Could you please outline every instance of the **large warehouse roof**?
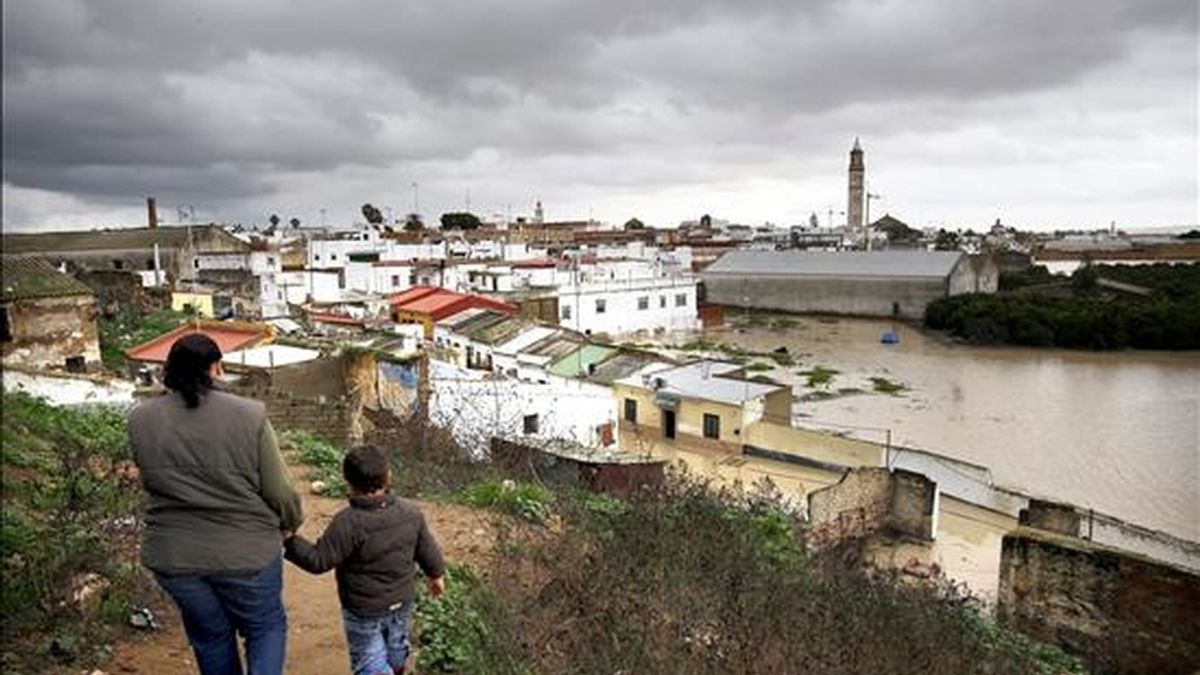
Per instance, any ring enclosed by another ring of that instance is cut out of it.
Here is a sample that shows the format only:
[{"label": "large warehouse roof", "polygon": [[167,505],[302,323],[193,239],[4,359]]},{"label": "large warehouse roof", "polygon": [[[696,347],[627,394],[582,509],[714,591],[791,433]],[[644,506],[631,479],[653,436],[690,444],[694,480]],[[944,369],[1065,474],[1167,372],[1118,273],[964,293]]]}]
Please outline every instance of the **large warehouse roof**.
[{"label": "large warehouse roof", "polygon": [[703,271],[702,274],[743,275],[846,276],[946,278],[964,254],[957,251],[840,251],[836,252],[796,250],[776,251],[734,250],[727,253]]}]

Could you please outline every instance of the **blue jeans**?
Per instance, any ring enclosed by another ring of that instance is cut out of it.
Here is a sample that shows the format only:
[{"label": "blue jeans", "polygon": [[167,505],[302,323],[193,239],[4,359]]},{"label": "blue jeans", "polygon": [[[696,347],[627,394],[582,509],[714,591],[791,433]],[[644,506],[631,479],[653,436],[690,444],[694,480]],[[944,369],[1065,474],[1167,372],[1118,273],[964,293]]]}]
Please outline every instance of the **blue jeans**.
[{"label": "blue jeans", "polygon": [[384,615],[377,617],[361,617],[344,608],[342,612],[353,675],[387,675],[402,672],[410,653],[409,632],[409,617],[413,602],[408,602]]},{"label": "blue jeans", "polygon": [[195,654],[201,675],[244,675],[238,649],[237,635],[245,640],[246,661],[249,675],[282,675],[285,657],[287,621],[281,598],[282,584],[282,556],[257,572],[247,574],[177,575],[155,574],[158,583],[174,600],[181,612],[186,634]]}]

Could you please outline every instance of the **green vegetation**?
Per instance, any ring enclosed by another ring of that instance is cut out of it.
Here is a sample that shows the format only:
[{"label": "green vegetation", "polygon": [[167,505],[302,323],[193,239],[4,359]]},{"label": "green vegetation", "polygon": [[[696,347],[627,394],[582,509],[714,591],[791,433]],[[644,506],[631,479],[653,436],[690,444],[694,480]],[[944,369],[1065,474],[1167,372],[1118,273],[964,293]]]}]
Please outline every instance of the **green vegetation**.
[{"label": "green vegetation", "polygon": [[810,388],[818,387],[823,388],[827,387],[831,382],[834,375],[837,375],[840,371],[820,365],[817,365],[810,369],[799,371],[797,374],[806,378],[806,386]]},{"label": "green vegetation", "polygon": [[554,495],[550,490],[541,484],[530,482],[518,482],[496,478],[488,478],[465,488],[459,493],[457,500],[461,503],[478,508],[487,508],[518,517],[534,523],[544,523],[549,516]]},{"label": "green vegetation", "polygon": [[508,647],[513,638],[504,631],[503,612],[493,591],[465,566],[452,564],[447,567],[447,592],[440,598],[435,600],[429,597],[424,585],[418,585],[418,596],[414,616],[414,624],[418,653],[416,667],[420,673],[455,673],[479,675],[531,673],[529,669],[514,658]]},{"label": "green vegetation", "polygon": [[1051,274],[1045,265],[1033,265],[1022,270],[1002,273],[999,278],[999,291],[1011,291],[1023,288],[1038,286],[1067,281],[1067,277]]},{"label": "green vegetation", "polygon": [[764,372],[773,370],[775,366],[769,363],[758,361],[752,363],[747,366],[746,370],[750,372]]},{"label": "green vegetation", "polygon": [[771,358],[780,366],[787,367],[796,365],[796,360],[791,354],[785,351],[781,352],[777,351],[770,354]]},{"label": "green vegetation", "polygon": [[776,384],[775,380],[768,376],[760,374],[756,374],[758,375],[754,375],[749,379],[752,381],[765,384]]},{"label": "green vegetation", "polygon": [[[1082,268],[1072,276],[1072,293],[1067,298],[1031,293],[988,295],[970,294],[938,299],[926,308],[925,325],[979,344],[1009,344],[1094,349],[1200,349],[1200,264],[1182,265],[1158,265],[1137,266],[1093,266]],[[1096,280],[1101,277],[1152,288],[1152,297],[1122,296],[1097,286]]]},{"label": "green vegetation", "polygon": [[893,395],[903,391],[907,390],[907,386],[902,383],[894,381],[884,377],[870,377],[873,386],[873,390],[878,393]]},{"label": "green vegetation", "polygon": [[315,481],[321,481],[325,486],[321,494],[333,497],[345,497],[348,493],[348,487],[343,476],[342,467],[344,451],[309,432],[301,430],[286,430],[280,434],[281,445],[296,450],[298,460],[310,468],[308,479]]},{"label": "green vegetation", "polygon": [[133,516],[138,512],[141,493],[128,457],[125,414],[116,408],[99,406],[79,409],[59,408],[22,393],[3,394],[2,478],[3,508],[0,518],[0,558],[4,567],[0,609],[4,617],[0,640],[4,672],[42,672],[54,664],[82,665],[105,660],[110,652],[108,645],[124,623],[137,599],[147,597],[147,585],[136,559],[137,526]]},{"label": "green vegetation", "polygon": [[[564,492],[555,504],[562,523],[551,536],[518,528],[501,532],[501,549],[484,576],[497,601],[474,604],[488,627],[519,640],[487,642],[489,657],[499,663],[528,664],[531,672],[846,673],[920,672],[934,674],[1080,673],[1078,665],[1059,651],[1016,635],[980,616],[972,601],[947,583],[912,584],[886,574],[867,575],[840,551],[814,557],[807,552],[800,520],[767,484],[751,492],[716,491],[706,483],[676,474],[659,490],[639,493],[623,503],[608,498],[602,508]],[[457,630],[459,653],[479,653],[487,631]]]},{"label": "green vegetation", "polygon": [[134,309],[130,309],[110,318],[102,319],[99,326],[99,338],[103,363],[108,368],[115,371],[122,371],[126,366],[125,350],[137,346],[176,328],[191,318],[188,314],[169,310],[160,310],[143,316]]}]

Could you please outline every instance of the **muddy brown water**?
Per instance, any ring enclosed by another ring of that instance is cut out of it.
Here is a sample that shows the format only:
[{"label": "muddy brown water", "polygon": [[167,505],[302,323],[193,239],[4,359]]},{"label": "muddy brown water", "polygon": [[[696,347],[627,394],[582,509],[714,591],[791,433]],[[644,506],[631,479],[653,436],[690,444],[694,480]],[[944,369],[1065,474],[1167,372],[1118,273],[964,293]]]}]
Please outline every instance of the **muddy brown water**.
[{"label": "muddy brown water", "polygon": [[[931,450],[990,467],[996,483],[1035,495],[1066,501],[1192,540],[1200,540],[1200,352],[1093,352],[1022,348],[988,348],[954,344],[909,326],[876,320],[787,317],[796,324],[783,330],[760,327],[706,331],[704,338],[766,353],[784,345],[802,363],[766,374],[795,385],[799,397],[811,392],[797,371],[819,365],[839,370],[827,390],[861,389],[866,392],[817,401],[797,401],[795,423],[816,428],[843,429],[857,436],[883,442],[889,429],[894,444]],[[872,376],[902,383],[909,389],[897,397],[873,393]],[[899,345],[882,345],[881,333],[894,328],[901,334]],[[679,343],[699,335],[671,335],[664,341]]]}]

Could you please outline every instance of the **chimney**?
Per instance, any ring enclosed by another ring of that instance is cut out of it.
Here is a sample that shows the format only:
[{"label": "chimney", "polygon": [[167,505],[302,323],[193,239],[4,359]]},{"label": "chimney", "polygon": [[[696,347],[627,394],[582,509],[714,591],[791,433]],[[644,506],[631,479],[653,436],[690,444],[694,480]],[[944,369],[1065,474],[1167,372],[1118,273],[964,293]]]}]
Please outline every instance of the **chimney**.
[{"label": "chimney", "polygon": [[147,197],[148,223],[148,227],[151,229],[156,229],[158,225],[158,222],[156,206],[156,202],[154,197]]}]

